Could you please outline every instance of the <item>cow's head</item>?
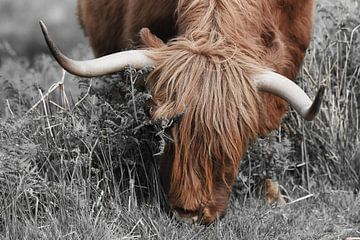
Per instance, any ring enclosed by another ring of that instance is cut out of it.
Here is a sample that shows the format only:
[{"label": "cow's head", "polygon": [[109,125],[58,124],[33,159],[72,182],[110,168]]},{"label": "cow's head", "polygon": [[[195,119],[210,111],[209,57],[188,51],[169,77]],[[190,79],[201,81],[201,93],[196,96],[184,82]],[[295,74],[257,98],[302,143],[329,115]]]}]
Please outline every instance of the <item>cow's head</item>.
[{"label": "cow's head", "polygon": [[239,164],[248,143],[255,140],[260,133],[260,119],[266,105],[259,96],[260,91],[268,92],[283,98],[306,120],[312,120],[319,110],[325,87],[320,88],[314,102],[294,83],[285,77],[257,64],[253,59],[228,47],[228,43],[220,39],[213,41],[202,41],[202,37],[190,41],[189,38],[179,37],[165,44],[145,30],[141,33],[148,50],[136,50],[117,53],[89,61],[75,61],[64,56],[57,48],[49,36],[45,26],[41,23],[42,30],[51,51],[61,66],[69,72],[84,77],[92,77],[117,72],[129,65],[138,68],[149,66],[155,66],[146,83],[152,93],[154,104],[152,119],[173,118],[182,114],[181,120],[171,128],[173,142],[166,146],[160,172],[167,195],[169,205],[180,218],[208,223],[224,214],[232,185],[236,177]]}]

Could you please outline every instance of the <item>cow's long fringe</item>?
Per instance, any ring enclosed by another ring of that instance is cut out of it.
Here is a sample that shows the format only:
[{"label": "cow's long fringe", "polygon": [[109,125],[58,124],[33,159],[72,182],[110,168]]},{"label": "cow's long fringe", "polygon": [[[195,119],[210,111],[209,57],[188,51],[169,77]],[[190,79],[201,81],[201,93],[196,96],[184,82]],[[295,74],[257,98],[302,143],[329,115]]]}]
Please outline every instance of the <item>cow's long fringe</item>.
[{"label": "cow's long fringe", "polygon": [[[183,39],[177,39],[174,45],[170,45],[167,50],[162,52],[165,56],[162,62],[153,72],[149,79],[154,77],[156,81],[152,89],[155,103],[159,106],[153,113],[154,118],[166,117],[170,118],[181,112],[186,112],[180,124],[173,129],[174,144],[175,148],[169,195],[173,198],[171,202],[177,202],[186,203],[186,209],[197,209],[200,203],[195,201],[209,201],[208,197],[212,195],[214,187],[225,187],[230,188],[236,176],[240,160],[249,139],[255,139],[258,132],[259,106],[259,98],[252,81],[248,78],[255,69],[243,64],[244,59],[235,52],[231,51],[225,53],[224,47],[219,46],[223,42],[207,43],[196,43]],[[194,198],[202,192],[203,199]]]}]

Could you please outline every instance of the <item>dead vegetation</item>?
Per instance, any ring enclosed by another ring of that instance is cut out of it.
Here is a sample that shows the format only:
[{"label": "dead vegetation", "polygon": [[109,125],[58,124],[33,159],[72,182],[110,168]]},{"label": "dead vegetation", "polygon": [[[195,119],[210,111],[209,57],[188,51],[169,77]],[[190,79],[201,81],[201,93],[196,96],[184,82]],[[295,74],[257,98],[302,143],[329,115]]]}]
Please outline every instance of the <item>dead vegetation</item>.
[{"label": "dead vegetation", "polygon": [[[0,239],[112,239],[116,238],[133,239],[328,239],[360,236],[360,200],[357,194],[360,188],[360,94],[360,21],[357,15],[359,9],[355,1],[347,0],[341,3],[333,3],[323,0],[318,5],[314,40],[305,60],[298,82],[306,92],[314,93],[323,82],[327,87],[324,104],[319,117],[313,122],[305,122],[291,111],[285,118],[281,129],[266,139],[261,139],[250,149],[242,166],[226,218],[207,228],[180,224],[168,217],[161,207],[163,203],[157,175],[157,159],[163,149],[165,135],[163,128],[166,122],[151,125],[144,102],[151,96],[144,89],[137,87],[136,82],[145,76],[150,69],[137,71],[130,69],[116,75],[93,80],[79,79],[69,75],[64,76],[50,57],[42,55],[32,62],[9,53],[7,57],[1,58],[0,75],[0,112],[2,117],[0,121]],[[269,165],[282,185],[290,203],[283,209],[266,206],[258,197],[256,189],[265,169]],[[101,89],[96,82],[107,81],[112,89]],[[89,50],[74,50],[73,55],[80,56]],[[114,92],[120,92],[120,99],[111,97]]]}]

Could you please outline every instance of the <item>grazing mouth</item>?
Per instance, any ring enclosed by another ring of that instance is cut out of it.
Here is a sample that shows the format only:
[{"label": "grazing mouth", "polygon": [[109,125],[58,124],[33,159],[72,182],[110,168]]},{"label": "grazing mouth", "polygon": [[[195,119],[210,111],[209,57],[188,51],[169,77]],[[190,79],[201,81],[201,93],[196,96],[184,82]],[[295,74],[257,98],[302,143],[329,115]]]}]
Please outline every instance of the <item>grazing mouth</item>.
[{"label": "grazing mouth", "polygon": [[187,210],[179,207],[175,207],[172,209],[172,213],[176,220],[181,221],[189,224],[193,224],[200,223],[202,219],[201,215],[202,215],[200,210]]}]

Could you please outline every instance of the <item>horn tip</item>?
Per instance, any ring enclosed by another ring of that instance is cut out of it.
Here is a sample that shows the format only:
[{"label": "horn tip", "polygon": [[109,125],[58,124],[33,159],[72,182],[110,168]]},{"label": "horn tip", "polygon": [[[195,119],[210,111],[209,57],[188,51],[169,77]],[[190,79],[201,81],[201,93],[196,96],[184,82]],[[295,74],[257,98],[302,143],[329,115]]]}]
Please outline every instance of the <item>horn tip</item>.
[{"label": "horn tip", "polygon": [[316,96],[315,101],[315,102],[319,102],[319,104],[321,104],[325,91],[325,85],[321,85]]},{"label": "horn tip", "polygon": [[321,85],[317,93],[314,101],[307,116],[305,118],[306,120],[311,121],[316,117],[320,110],[323,98],[325,91],[326,86],[325,85]]},{"label": "horn tip", "polygon": [[39,20],[39,24],[43,32],[48,30],[47,29],[47,28],[45,24],[42,20]]},{"label": "horn tip", "polygon": [[50,37],[49,34],[46,24],[41,20],[40,19],[39,24],[40,26],[44,37],[49,47],[53,45],[53,44],[50,43],[52,42]]},{"label": "horn tip", "polygon": [[39,22],[43,35],[44,38],[49,50],[53,56],[60,65],[63,68],[67,71],[72,72],[70,68],[69,63],[70,60],[64,55],[61,52],[52,39],[53,38],[51,38],[46,25],[42,20],[39,20]]}]

